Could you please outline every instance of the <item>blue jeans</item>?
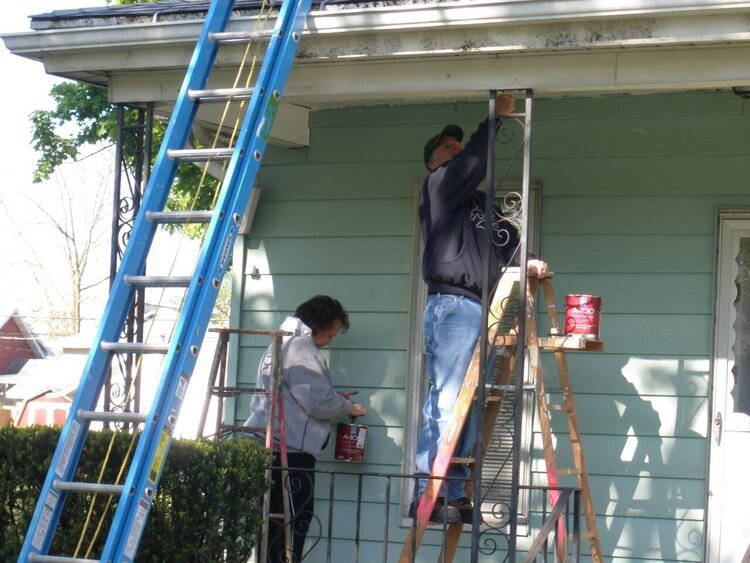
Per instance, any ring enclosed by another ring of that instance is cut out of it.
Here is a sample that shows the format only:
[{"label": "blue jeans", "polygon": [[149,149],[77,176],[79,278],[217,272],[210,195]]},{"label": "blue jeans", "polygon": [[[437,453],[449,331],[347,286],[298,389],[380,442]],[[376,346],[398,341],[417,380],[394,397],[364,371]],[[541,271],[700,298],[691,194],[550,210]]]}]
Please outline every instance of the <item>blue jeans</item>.
[{"label": "blue jeans", "polygon": [[[425,369],[429,387],[425,403],[422,410],[422,418],[417,447],[416,460],[417,472],[429,474],[443,434],[453,415],[454,405],[472,357],[479,334],[481,319],[481,305],[476,301],[462,296],[438,294],[429,296],[424,314],[425,356]],[[473,449],[476,429],[474,418],[470,413],[453,457],[468,457]],[[440,492],[449,501],[465,496],[465,481],[447,480]],[[449,465],[448,477],[467,478],[471,475],[468,465]],[[420,479],[418,483],[418,496],[422,495],[426,486],[427,479]]]}]

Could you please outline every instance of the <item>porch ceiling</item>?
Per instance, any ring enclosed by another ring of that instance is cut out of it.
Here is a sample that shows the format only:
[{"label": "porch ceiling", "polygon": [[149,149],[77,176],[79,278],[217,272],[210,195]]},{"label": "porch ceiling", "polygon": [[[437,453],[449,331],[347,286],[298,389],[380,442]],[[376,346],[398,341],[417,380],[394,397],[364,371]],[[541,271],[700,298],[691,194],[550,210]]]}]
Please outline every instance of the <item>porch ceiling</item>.
[{"label": "porch ceiling", "polygon": [[[750,86],[750,2],[733,0],[625,0],[615,3],[592,0],[572,0],[562,3],[549,0],[501,0],[493,2],[455,2],[349,9],[336,8],[313,12],[285,96],[286,102],[311,108],[390,103],[405,103],[483,98],[488,88],[511,89],[533,87],[541,96],[704,89]],[[155,101],[165,109],[174,100],[202,22],[197,19],[97,26],[89,24],[3,36],[6,45],[14,54],[42,61],[48,73],[108,86],[113,102]],[[224,84],[241,56],[240,48],[222,50],[213,80]],[[256,24],[254,14],[233,19],[230,30],[246,29]]]}]

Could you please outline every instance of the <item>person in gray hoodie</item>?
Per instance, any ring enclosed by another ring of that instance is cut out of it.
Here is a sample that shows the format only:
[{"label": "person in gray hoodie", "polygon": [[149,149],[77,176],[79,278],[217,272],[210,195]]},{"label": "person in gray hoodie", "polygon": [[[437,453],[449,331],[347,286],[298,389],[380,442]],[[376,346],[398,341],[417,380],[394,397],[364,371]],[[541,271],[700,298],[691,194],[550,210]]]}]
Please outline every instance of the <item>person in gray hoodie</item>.
[{"label": "person in gray hoodie", "polygon": [[[356,417],[367,415],[364,406],[350,400],[355,391],[338,392],[333,388],[327,363],[320,349],[329,345],[334,338],[349,327],[348,316],[340,302],[328,296],[318,295],[298,306],[293,317],[287,317],[279,328],[292,334],[283,338],[282,353],[282,366],[283,378],[281,394],[284,404],[289,467],[299,469],[288,471],[291,502],[293,537],[293,562],[302,560],[304,543],[313,513],[314,469],[317,456],[323,452],[329,441],[331,421],[344,416]],[[269,521],[268,562],[273,563],[288,561],[284,557],[284,535],[283,524],[274,518]],[[265,428],[268,415],[268,396],[255,395],[251,401],[249,417],[244,425],[254,429]],[[260,363],[257,376],[257,387],[268,389],[272,366],[272,349],[269,345]],[[274,471],[270,511],[274,513],[282,513],[282,487],[280,471]],[[274,421],[274,466],[281,465],[278,450],[278,417]]]}]

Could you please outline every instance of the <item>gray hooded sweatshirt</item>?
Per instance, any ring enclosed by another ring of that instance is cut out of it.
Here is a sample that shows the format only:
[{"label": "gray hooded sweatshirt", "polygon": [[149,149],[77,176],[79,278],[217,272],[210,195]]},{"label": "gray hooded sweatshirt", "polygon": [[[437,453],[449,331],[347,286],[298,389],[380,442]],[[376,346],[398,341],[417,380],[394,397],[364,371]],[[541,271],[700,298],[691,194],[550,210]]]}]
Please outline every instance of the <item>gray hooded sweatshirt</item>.
[{"label": "gray hooded sweatshirt", "polygon": [[[282,358],[283,373],[282,394],[285,410],[287,445],[289,450],[304,452],[317,456],[322,452],[328,441],[331,420],[346,415],[351,411],[352,403],[333,389],[327,362],[313,341],[311,329],[296,317],[286,317],[279,330],[293,332],[292,336],[283,337]],[[255,395],[251,400],[249,417],[244,426],[266,428],[269,396]],[[269,389],[272,366],[272,346],[268,347],[260,363],[257,376],[257,387]],[[275,441],[274,447],[278,447],[278,434],[274,431]],[[274,430],[278,431],[278,414],[274,423]]]}]

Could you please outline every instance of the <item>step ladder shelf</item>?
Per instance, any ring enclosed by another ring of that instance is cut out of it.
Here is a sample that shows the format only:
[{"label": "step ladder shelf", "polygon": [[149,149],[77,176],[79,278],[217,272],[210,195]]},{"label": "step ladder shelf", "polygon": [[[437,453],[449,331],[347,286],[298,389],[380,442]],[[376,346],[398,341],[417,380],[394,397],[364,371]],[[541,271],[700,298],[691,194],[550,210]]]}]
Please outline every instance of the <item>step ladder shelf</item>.
[{"label": "step ladder shelf", "polygon": [[551,335],[539,337],[539,346],[546,351],[592,352],[600,352],[604,351],[604,342],[593,337],[582,335]]},{"label": "step ladder shelf", "polygon": [[[73,403],[61,434],[35,508],[18,561],[106,561],[131,563],[135,558],[158,484],[175,426],[238,231],[247,206],[283,92],[298,49],[299,40],[311,6],[311,0],[284,0],[278,8],[264,4],[263,10],[275,11],[275,27],[271,30],[226,31],[233,12],[234,0],[212,0],[179,93],[124,253]],[[78,559],[48,554],[56,528],[70,523],[59,521],[67,495],[74,492],[121,494],[118,500],[99,559]],[[120,421],[143,424],[130,463],[122,468],[125,473],[123,484],[79,483],[73,481],[91,421],[102,421]],[[165,354],[150,413],[101,413],[94,411],[116,354],[153,354]],[[120,341],[125,320],[138,292],[147,287],[188,287],[171,339],[172,345]],[[209,223],[200,254],[191,278],[146,276],[146,266],[157,229],[162,224]],[[164,209],[180,161],[193,161],[230,160],[212,210],[168,211]],[[241,101],[245,110],[232,137],[235,146],[215,148],[187,148],[199,106],[204,102]],[[258,69],[253,83],[244,88],[208,88],[208,83],[221,46],[262,40],[266,51],[245,50],[253,55],[252,64],[238,66],[237,85],[243,69]],[[283,413],[278,384],[271,393],[271,403],[278,402],[279,414]],[[285,547],[291,549],[291,532],[286,532]],[[285,502],[284,521],[289,522],[289,505]],[[242,19],[232,25],[256,25]],[[283,446],[282,466],[286,466],[286,450]]]},{"label": "step ladder shelf", "polygon": [[[537,338],[539,347],[546,351],[593,352],[599,352],[604,351],[604,342],[591,336],[583,335],[550,335]],[[518,341],[514,334],[504,334],[495,336],[492,340],[494,347],[514,347]]]}]

